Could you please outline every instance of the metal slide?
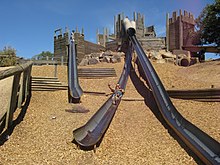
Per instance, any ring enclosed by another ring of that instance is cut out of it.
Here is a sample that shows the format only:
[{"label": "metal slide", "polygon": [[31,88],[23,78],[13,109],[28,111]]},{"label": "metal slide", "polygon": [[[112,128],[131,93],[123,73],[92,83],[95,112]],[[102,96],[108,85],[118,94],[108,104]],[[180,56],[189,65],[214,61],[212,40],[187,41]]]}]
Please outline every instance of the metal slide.
[{"label": "metal slide", "polygon": [[164,87],[155,71],[153,67],[136,38],[135,33],[128,33],[130,39],[134,48],[137,53],[140,63],[148,83],[152,91],[154,97],[161,113],[163,117],[168,124],[184,142],[205,164],[220,164],[220,143],[211,137],[194,125],[185,119],[176,109],[172,103]]},{"label": "metal slide", "polygon": [[[85,125],[73,131],[73,135],[75,142],[84,147],[89,147],[93,146],[95,147],[98,142],[100,142],[101,139],[104,135],[113,118],[118,106],[120,103],[121,99],[115,104],[117,105],[112,104],[112,98],[113,94],[100,108],[90,119]],[[125,89],[127,82],[128,76],[130,72],[131,64],[132,47],[130,47],[127,52],[126,55],[126,60],[125,62],[123,72],[122,70],[121,76],[118,82],[123,90],[124,89]]]},{"label": "metal slide", "polygon": [[82,97],[83,91],[80,86],[78,80],[77,66],[76,61],[76,52],[75,43],[72,37],[71,36],[70,41],[68,48],[68,88],[69,98],[69,102],[75,102],[77,99],[79,102],[81,95]]}]

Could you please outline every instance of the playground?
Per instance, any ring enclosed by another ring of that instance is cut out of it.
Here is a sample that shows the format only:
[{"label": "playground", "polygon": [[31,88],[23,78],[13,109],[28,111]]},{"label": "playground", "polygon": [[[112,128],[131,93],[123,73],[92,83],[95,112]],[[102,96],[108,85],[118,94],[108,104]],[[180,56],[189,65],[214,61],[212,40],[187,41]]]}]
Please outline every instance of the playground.
[{"label": "playground", "polygon": [[[89,79],[79,78],[79,82],[83,90],[92,93],[84,93],[79,104],[68,104],[67,90],[43,91],[32,91],[32,95],[30,103],[25,113],[22,115],[18,109],[13,116],[17,123],[8,139],[0,147],[0,164],[101,164],[171,164],[198,164],[190,155],[193,154],[184,144],[178,142],[178,138],[172,136],[172,132],[168,131],[165,125],[160,122],[146,105],[144,101],[122,101],[99,147],[96,151],[85,151],[78,149],[76,144],[72,143],[73,138],[72,131],[86,123],[106,100],[108,97],[104,94],[98,94],[97,92],[109,93],[108,83],[116,84],[123,68],[123,62],[112,64],[104,63],[88,66],[91,68],[114,68],[118,77],[113,77],[97,79]],[[191,67],[186,68],[167,63],[163,64],[152,63],[166,89],[187,89],[210,88],[213,83],[219,82],[218,77],[212,75],[219,74],[220,67],[219,61],[214,61],[195,65]],[[218,141],[220,141],[220,128],[218,123],[220,122],[219,111],[220,102],[201,102],[190,100],[172,99],[173,104],[184,117],[205,132]],[[53,77],[54,66],[32,66],[32,77]],[[139,94],[129,78],[124,97],[127,98],[142,98]],[[67,66],[58,66],[58,79],[63,86],[67,85]],[[72,113],[68,110],[80,108],[88,109],[87,113]],[[203,68],[208,67],[207,72],[196,72],[201,67]],[[132,70],[137,79],[139,76],[138,71]],[[202,82],[200,78],[203,74],[207,77]],[[193,73],[193,79],[188,73]],[[214,84],[217,88],[218,84]]]}]

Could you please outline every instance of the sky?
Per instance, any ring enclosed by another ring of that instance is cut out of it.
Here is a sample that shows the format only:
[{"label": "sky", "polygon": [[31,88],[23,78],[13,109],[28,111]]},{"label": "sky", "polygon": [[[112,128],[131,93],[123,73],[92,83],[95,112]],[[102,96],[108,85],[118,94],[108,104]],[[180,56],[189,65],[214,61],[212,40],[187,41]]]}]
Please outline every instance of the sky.
[{"label": "sky", "polygon": [[114,26],[114,16],[122,12],[131,19],[133,19],[133,12],[138,12],[145,15],[145,25],[148,26],[154,25],[157,36],[165,36],[166,24],[166,13],[172,14],[173,11],[179,11],[179,9],[185,10],[192,13],[196,19],[206,4],[212,4],[215,0],[110,0],[106,1],[100,0],[26,0],[0,0],[0,51],[6,46],[11,46],[17,50],[17,56],[26,58],[30,58],[37,54],[41,53],[43,51],[49,51],[53,53],[53,43],[54,31],[61,27],[64,33],[66,27],[72,30],[84,28],[85,39],[92,42],[96,42],[96,31],[98,28],[101,33],[104,27],[107,27],[112,33]]}]

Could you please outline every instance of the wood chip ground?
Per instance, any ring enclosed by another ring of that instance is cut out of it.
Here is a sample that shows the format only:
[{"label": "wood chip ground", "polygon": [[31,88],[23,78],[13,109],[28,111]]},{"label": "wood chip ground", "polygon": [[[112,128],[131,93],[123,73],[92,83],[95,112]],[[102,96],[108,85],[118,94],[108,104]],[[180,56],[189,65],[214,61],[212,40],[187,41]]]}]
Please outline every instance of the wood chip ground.
[{"label": "wood chip ground", "polygon": [[[96,150],[96,154],[92,151],[85,151],[78,149],[76,145],[71,142],[73,140],[72,131],[86,123],[91,117],[107,99],[106,96],[83,94],[81,106],[85,107],[89,111],[86,113],[70,113],[65,110],[73,108],[75,106],[67,103],[67,90],[61,90],[52,92],[45,92],[33,91],[31,101],[23,120],[15,127],[10,137],[4,144],[0,146],[0,165],[29,164],[69,165],[79,165],[90,164],[97,165],[110,164],[115,165],[140,164],[159,165],[182,164],[191,165],[199,163],[192,157],[191,152],[178,141],[155,116],[149,108],[145,105],[144,101],[122,101],[100,145]],[[185,68],[169,64],[153,64],[166,89],[180,89],[209,88],[212,84],[219,88],[220,67],[219,62],[211,64],[214,66],[202,71],[204,73],[198,73],[198,68],[203,65],[204,67],[209,64],[200,64]],[[188,120],[220,142],[220,103],[212,102],[212,103],[173,99],[171,100],[181,114]],[[114,67],[118,77],[99,79],[80,79],[79,82],[84,91],[93,91],[109,93],[107,83],[116,84],[123,67],[123,62],[112,64],[103,63],[88,67]],[[53,77],[54,73],[54,66],[33,66],[32,75]],[[141,98],[129,79],[124,97]],[[64,66],[58,66],[58,76],[63,85],[67,84],[66,72],[67,68]],[[16,119],[20,111],[17,110],[14,117]],[[202,74],[206,75],[203,78]]]}]

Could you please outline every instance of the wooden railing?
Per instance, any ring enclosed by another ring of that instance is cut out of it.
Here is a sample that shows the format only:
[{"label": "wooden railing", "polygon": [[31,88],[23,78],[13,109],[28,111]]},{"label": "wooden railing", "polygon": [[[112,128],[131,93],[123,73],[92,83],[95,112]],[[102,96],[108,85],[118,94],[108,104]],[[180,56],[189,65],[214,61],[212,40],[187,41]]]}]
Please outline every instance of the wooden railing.
[{"label": "wooden railing", "polygon": [[54,64],[63,65],[67,65],[67,59],[63,57],[65,56],[57,57],[50,57],[46,56],[46,58],[40,60],[38,59],[32,59],[33,63],[33,65],[56,65]]},{"label": "wooden railing", "polygon": [[[6,110],[2,109],[0,109],[1,114],[3,114],[0,117],[0,127],[2,131],[5,129],[7,129],[12,125],[13,121],[13,115],[17,108],[22,108],[22,105],[26,103],[26,101],[30,98],[31,94],[31,71],[33,62],[31,61],[30,61],[20,65],[18,65],[12,68],[1,71],[0,72],[0,82],[1,84],[1,80],[11,77],[13,78],[12,82],[12,86],[11,91],[10,98],[8,106]],[[0,97],[5,97],[3,96],[2,96]],[[0,133],[1,135],[1,131]]]}]

